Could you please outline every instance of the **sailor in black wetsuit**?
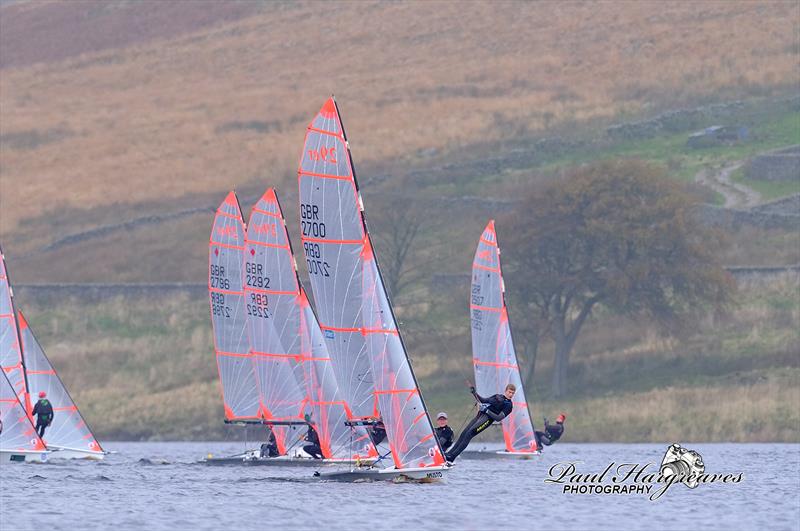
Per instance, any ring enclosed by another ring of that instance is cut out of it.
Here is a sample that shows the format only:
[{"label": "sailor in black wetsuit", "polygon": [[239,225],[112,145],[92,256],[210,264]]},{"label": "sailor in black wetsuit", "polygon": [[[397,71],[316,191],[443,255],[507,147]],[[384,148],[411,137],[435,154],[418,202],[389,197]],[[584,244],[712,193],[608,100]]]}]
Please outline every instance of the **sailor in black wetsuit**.
[{"label": "sailor in black wetsuit", "polygon": [[303,446],[303,450],[315,459],[323,459],[324,457],[321,449],[319,437],[311,421],[311,414],[306,414],[304,418],[308,425],[308,430],[304,438],[304,440],[310,444]]},{"label": "sailor in black wetsuit", "polygon": [[41,391],[39,394],[39,399],[32,411],[32,415],[37,415],[36,430],[40,438],[44,438],[45,429],[52,423],[54,416],[54,412],[51,403],[47,400],[45,391]]},{"label": "sailor in black wetsuit", "polygon": [[268,442],[261,445],[260,450],[260,458],[267,458],[278,457],[280,454],[276,439],[271,427],[267,426],[269,434]]},{"label": "sailor in black wetsuit", "polygon": [[447,452],[445,456],[448,462],[453,462],[458,455],[465,449],[473,437],[480,433],[490,426],[493,422],[502,420],[510,414],[513,408],[512,399],[516,390],[515,384],[508,384],[503,394],[497,394],[487,398],[482,397],[476,393],[474,386],[470,390],[480,404],[479,411],[475,418],[467,425],[452,448]]},{"label": "sailor in black wetsuit", "polygon": [[373,443],[373,445],[377,447],[386,437],[386,433],[385,426],[383,422],[382,417],[378,417],[374,418],[374,423],[370,428],[368,425],[368,432]]},{"label": "sailor in black wetsuit", "polygon": [[535,434],[538,442],[542,445],[549,446],[556,442],[563,435],[564,429],[564,423],[566,416],[562,413],[557,417],[557,421],[555,425],[549,425],[546,418],[545,421],[545,432],[536,431]]},{"label": "sailor in black wetsuit", "polygon": [[437,426],[435,429],[436,435],[443,450],[447,450],[453,443],[454,434],[452,429],[448,425],[448,417],[446,412],[439,412],[437,416]]}]

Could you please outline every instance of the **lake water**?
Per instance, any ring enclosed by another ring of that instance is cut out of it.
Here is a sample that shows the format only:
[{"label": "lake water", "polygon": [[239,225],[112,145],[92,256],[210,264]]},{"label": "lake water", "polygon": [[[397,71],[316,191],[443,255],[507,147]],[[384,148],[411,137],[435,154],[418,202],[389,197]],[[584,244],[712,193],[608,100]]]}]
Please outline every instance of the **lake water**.
[{"label": "lake water", "polygon": [[441,484],[360,483],[354,484],[320,482],[312,479],[313,468],[300,467],[228,466],[212,467],[194,463],[210,452],[221,456],[242,450],[242,443],[107,443],[106,448],[117,451],[103,462],[51,462],[44,464],[3,464],[0,473],[0,527],[3,531],[59,529],[169,530],[190,529],[262,530],[267,529],[370,529],[507,529],[643,529],[723,529],[800,530],[800,445],[764,444],[686,444],[701,454],[707,473],[743,474],[742,482],[703,484],[692,490],[678,483],[655,502],[643,494],[564,494],[562,485],[543,482],[551,466],[561,462],[575,462],[578,473],[600,473],[611,463],[660,463],[667,445],[581,444],[556,444],[536,459],[525,461],[460,459]]}]

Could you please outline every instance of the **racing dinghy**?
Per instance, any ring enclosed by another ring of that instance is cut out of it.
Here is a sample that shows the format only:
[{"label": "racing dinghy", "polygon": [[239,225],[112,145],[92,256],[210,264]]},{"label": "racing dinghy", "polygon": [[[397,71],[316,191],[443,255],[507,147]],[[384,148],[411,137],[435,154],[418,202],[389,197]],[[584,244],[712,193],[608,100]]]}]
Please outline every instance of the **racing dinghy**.
[{"label": "racing dinghy", "polygon": [[3,255],[0,247],[0,365],[2,376],[0,380],[0,461],[45,461],[49,452],[37,433],[29,415],[30,404],[21,346],[22,344],[17,323],[12,292]]},{"label": "racing dinghy", "polygon": [[[217,281],[211,280],[212,316],[225,320],[236,312],[237,299],[230,299],[231,291],[243,294],[244,331],[247,353],[253,372],[245,376],[256,393],[258,405],[254,414],[252,410],[239,415],[226,413],[226,422],[245,426],[253,424],[270,426],[280,455],[273,457],[264,456],[259,448],[231,456],[205,459],[206,464],[236,464],[292,466],[302,465],[315,466],[341,462],[374,460],[375,450],[371,455],[348,452],[354,439],[368,439],[366,432],[348,429],[345,423],[348,419],[346,403],[338,399],[337,386],[316,320],[300,285],[284,219],[275,192],[270,188],[254,206],[246,230],[239,223],[241,212],[234,195],[229,195],[217,215],[212,243],[210,274],[225,275]],[[310,424],[318,435],[322,459],[315,459],[301,449]],[[215,228],[230,219],[234,222],[224,232],[243,244],[241,254],[235,243],[218,241],[222,233]],[[220,244],[226,244],[228,253],[235,252],[224,265],[212,263],[220,256],[213,249]],[[234,385],[230,378],[222,378],[223,390]],[[237,354],[245,354],[245,344],[236,344]],[[236,266],[239,259],[238,277],[228,269]]]},{"label": "racing dinghy", "polygon": [[331,96],[308,126],[298,172],[302,243],[320,326],[343,397],[352,408],[351,425],[373,426],[380,420],[384,426],[388,451],[370,466],[352,466],[346,470],[317,472],[316,477],[335,481],[404,480],[434,481],[441,478],[448,469],[430,420],[394,317],[368,231],[349,148],[336,103]]},{"label": "racing dinghy", "polygon": [[497,241],[494,220],[490,220],[480,237],[473,262],[470,307],[473,359],[476,392],[480,395],[488,397],[497,394],[502,394],[507,384],[511,383],[516,386],[512,413],[501,422],[506,450],[490,452],[463,452],[464,457],[479,457],[496,456],[527,459],[539,454],[538,447],[515,352],[505,297],[505,289],[500,262],[500,251]]}]

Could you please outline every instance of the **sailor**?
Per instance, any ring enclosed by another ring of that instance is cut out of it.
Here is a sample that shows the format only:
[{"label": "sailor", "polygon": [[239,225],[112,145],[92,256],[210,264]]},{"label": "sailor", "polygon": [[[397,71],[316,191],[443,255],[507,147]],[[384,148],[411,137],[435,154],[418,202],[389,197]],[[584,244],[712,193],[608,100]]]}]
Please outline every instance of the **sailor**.
[{"label": "sailor", "polygon": [[516,388],[514,384],[509,383],[506,387],[503,394],[496,394],[487,398],[482,397],[476,393],[475,388],[471,386],[470,391],[479,403],[479,411],[475,418],[470,421],[462,432],[455,444],[445,455],[448,462],[453,462],[458,455],[465,449],[473,437],[480,433],[490,426],[495,421],[499,422],[508,416],[513,409],[512,398],[515,394]]},{"label": "sailor", "polygon": [[377,417],[373,417],[373,424],[368,428],[368,432],[372,441],[374,446],[378,446],[386,437],[386,433],[385,426],[383,422],[382,415]]},{"label": "sailor", "polygon": [[311,415],[307,413],[304,417],[305,420],[308,425],[308,430],[304,438],[304,440],[310,444],[303,446],[303,450],[315,459],[323,459],[323,454],[321,449],[319,437],[311,421]]},{"label": "sailor", "polygon": [[437,426],[435,429],[436,435],[443,450],[447,450],[453,443],[454,434],[452,429],[448,425],[448,416],[446,412],[442,411],[437,414]]},{"label": "sailor", "polygon": [[36,430],[40,438],[44,437],[46,427],[50,426],[54,417],[54,413],[52,405],[46,397],[46,391],[39,391],[39,399],[33,408],[32,415],[37,415]]},{"label": "sailor", "polygon": [[545,417],[545,432],[536,431],[535,435],[541,449],[541,445],[549,446],[556,442],[563,435],[564,429],[564,422],[566,418],[565,414],[561,413],[557,418],[555,425],[550,425]]},{"label": "sailor", "polygon": [[271,427],[267,425],[267,430],[269,434],[268,441],[267,443],[263,443],[260,448],[260,458],[267,458],[278,457],[280,454],[277,443],[275,435]]}]

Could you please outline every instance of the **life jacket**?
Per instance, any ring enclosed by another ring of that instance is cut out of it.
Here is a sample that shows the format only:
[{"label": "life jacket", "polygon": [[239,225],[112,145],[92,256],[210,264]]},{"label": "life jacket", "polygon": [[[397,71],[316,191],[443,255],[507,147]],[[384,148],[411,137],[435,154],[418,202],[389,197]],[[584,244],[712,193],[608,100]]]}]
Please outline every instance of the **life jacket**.
[{"label": "life jacket", "polygon": [[38,419],[41,422],[47,422],[48,424],[52,421],[53,415],[53,409],[51,403],[46,398],[42,398],[37,402],[36,411],[37,409]]}]

